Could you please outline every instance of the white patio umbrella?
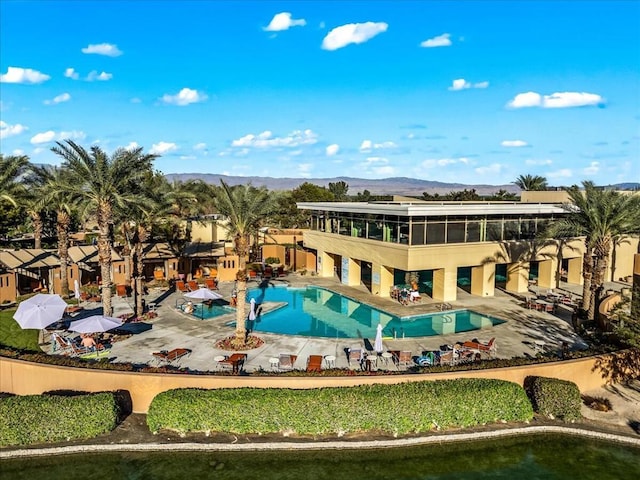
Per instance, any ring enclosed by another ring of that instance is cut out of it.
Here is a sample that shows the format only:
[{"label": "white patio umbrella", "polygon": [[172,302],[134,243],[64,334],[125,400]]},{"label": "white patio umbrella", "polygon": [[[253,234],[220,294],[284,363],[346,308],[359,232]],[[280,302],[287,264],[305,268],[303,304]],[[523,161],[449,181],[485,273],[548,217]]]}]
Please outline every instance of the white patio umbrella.
[{"label": "white patio umbrella", "polygon": [[89,333],[104,332],[121,326],[123,323],[122,319],[114,317],[109,317],[101,315],[95,315],[72,322],[68,330],[80,333]]},{"label": "white patio umbrella", "polygon": [[188,298],[194,299],[205,300],[214,300],[223,298],[223,296],[216,292],[212,291],[205,287],[193,291],[185,294],[184,296]]},{"label": "white patio umbrella", "polygon": [[81,297],[81,294],[78,280],[76,278],[74,281],[74,298],[78,301],[78,305]]},{"label": "white patio umbrella", "polygon": [[377,331],[374,344],[374,349],[376,353],[381,353],[385,350],[384,349],[382,341],[382,333],[383,329],[382,324],[379,323],[377,327]]},{"label": "white patio umbrella", "polygon": [[256,303],[254,298],[251,298],[250,303],[250,311],[248,316],[248,320],[250,321],[254,321],[256,319],[255,304]]},{"label": "white patio umbrella", "polygon": [[58,321],[63,317],[67,304],[58,294],[37,294],[36,295],[20,303],[13,317],[23,329],[42,329]]}]

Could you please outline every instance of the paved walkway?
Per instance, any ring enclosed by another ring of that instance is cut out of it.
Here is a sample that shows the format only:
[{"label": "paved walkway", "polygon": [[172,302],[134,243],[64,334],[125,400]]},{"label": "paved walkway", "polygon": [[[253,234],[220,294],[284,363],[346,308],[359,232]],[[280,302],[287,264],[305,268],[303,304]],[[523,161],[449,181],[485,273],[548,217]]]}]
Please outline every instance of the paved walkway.
[{"label": "paved walkway", "polygon": [[[454,309],[467,308],[505,320],[503,324],[476,331],[448,334],[430,337],[388,339],[383,342],[385,350],[410,350],[415,356],[426,350],[438,350],[442,346],[477,338],[484,341],[496,337],[497,356],[502,358],[534,356],[541,350],[558,354],[564,341],[572,349],[581,349],[587,346],[571,327],[571,310],[560,305],[555,314],[526,309],[522,298],[497,290],[494,297],[484,298],[472,296],[459,288],[457,301],[451,304]],[[228,355],[232,352],[215,349],[216,341],[232,335],[234,330],[235,313],[205,321],[183,313],[175,306],[185,301],[181,293],[152,289],[145,299],[148,304],[156,302],[158,317],[147,323],[130,325],[138,332],[112,345],[110,356],[114,362],[129,362],[142,365],[159,365],[151,353],[176,348],[191,349],[191,354],[179,360],[175,365],[198,371],[217,371],[221,366],[213,359],[219,355]],[[297,356],[294,369],[305,369],[308,355],[335,356],[335,368],[350,368],[346,352],[349,348],[365,348],[374,344],[374,338],[342,339],[280,335],[257,332],[264,342],[261,347],[247,351],[248,357],[244,367],[245,371],[274,370],[270,359],[284,353]],[[422,302],[405,306],[394,300],[373,296],[364,288],[346,287],[335,280],[308,276],[291,275],[274,283],[287,283],[293,286],[315,285],[323,286],[356,300],[360,300],[384,311],[401,316],[438,312],[441,304],[423,295]],[[115,297],[114,302],[114,316],[133,312],[133,299]],[[220,292],[226,300],[230,298],[233,282],[220,284]],[[99,313],[100,304],[86,304],[85,315]],[[395,370],[399,368],[392,362],[379,364],[381,369]]]}]

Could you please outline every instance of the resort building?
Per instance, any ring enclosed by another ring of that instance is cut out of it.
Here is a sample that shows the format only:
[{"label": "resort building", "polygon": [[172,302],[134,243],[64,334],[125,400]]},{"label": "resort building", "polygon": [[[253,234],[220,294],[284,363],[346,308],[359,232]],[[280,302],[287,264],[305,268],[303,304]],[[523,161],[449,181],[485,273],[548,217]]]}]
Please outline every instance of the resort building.
[{"label": "resort building", "polygon": [[[317,253],[316,272],[323,277],[337,276],[343,284],[353,286],[364,284],[372,294],[387,298],[395,286],[417,283],[420,291],[439,301],[455,301],[459,287],[476,296],[493,296],[496,286],[514,293],[526,292],[532,282],[545,289],[556,288],[561,280],[571,284],[581,284],[584,247],[584,238],[539,240],[537,236],[550,223],[568,214],[559,203],[493,202],[428,202],[413,200],[403,201],[359,203],[349,202],[318,202],[298,203],[296,207],[311,212],[310,230],[304,233],[304,247]],[[637,252],[638,238],[615,246],[606,280],[616,280],[633,275],[633,255]]]}]

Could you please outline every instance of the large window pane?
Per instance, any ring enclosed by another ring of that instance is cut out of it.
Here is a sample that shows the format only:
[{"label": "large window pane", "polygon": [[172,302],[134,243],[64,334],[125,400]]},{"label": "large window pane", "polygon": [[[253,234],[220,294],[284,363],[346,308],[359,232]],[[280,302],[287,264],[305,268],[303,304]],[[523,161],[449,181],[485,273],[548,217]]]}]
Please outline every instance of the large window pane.
[{"label": "large window pane", "polygon": [[467,223],[466,242],[480,242],[480,223],[476,221],[471,221]]},{"label": "large window pane", "polygon": [[486,241],[502,241],[502,221],[493,222],[489,221],[487,224],[487,228]]},{"label": "large window pane", "polygon": [[504,222],[504,240],[519,240],[519,221],[509,220]]},{"label": "large window pane", "polygon": [[445,223],[427,223],[427,244],[445,244]]},{"label": "large window pane", "polygon": [[412,230],[411,245],[424,245],[426,240],[425,233],[425,223],[412,223]]},{"label": "large window pane", "polygon": [[399,243],[404,244],[409,244],[409,224],[407,223],[400,223],[399,226]]},{"label": "large window pane", "polygon": [[447,243],[463,243],[465,240],[465,222],[448,222],[447,225]]}]

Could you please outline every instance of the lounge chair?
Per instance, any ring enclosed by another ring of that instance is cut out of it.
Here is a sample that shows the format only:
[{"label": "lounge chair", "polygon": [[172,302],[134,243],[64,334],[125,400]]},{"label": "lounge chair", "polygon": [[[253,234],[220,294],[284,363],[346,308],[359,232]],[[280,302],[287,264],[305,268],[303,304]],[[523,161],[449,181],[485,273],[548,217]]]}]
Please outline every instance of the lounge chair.
[{"label": "lounge chair", "polygon": [[439,351],[438,357],[439,361],[439,365],[454,365],[455,363],[455,351],[453,350],[446,350],[444,351]]},{"label": "lounge chair", "polygon": [[485,343],[476,340],[468,341],[463,342],[463,348],[464,348],[481,353],[486,353],[490,356],[496,355],[497,347],[495,341],[495,336],[489,340],[489,341]]},{"label": "lounge chair", "polygon": [[151,354],[157,359],[159,363],[165,362],[167,364],[171,364],[176,363],[182,358],[189,355],[191,352],[191,350],[183,348],[177,348],[169,351],[165,351],[155,352]]},{"label": "lounge chair", "polygon": [[350,367],[353,361],[354,362],[359,366],[361,365],[361,362],[363,358],[363,353],[361,349],[353,349],[353,348],[348,350],[348,363]]},{"label": "lounge chair", "polygon": [[241,353],[235,353],[227,358],[218,362],[222,366],[230,366],[233,373],[239,373],[247,359],[247,354]]},{"label": "lounge chair", "polygon": [[414,362],[411,351],[400,351],[398,357],[398,366],[407,366],[407,367],[411,366],[415,363]]},{"label": "lounge chair", "polygon": [[192,280],[187,282],[188,283],[188,287],[190,291],[196,291],[199,289],[199,285],[198,284],[195,280]]},{"label": "lounge chair", "polygon": [[164,272],[163,270],[154,270],[154,279],[158,281],[161,281],[165,279]]},{"label": "lounge chair", "polygon": [[52,349],[53,352],[59,354],[68,354],[73,353],[72,342],[66,338],[54,332],[51,333]]},{"label": "lounge chair", "polygon": [[186,285],[184,281],[180,280],[178,280],[177,282],[176,280],[175,286],[176,290],[182,292],[189,292],[189,288]]},{"label": "lounge chair", "polygon": [[215,279],[211,278],[205,278],[205,284],[208,289],[213,290],[217,290],[218,288]]},{"label": "lounge chair", "polygon": [[322,368],[323,356],[321,355],[310,355],[307,360],[307,364],[306,369],[307,372],[320,372]]},{"label": "lounge chair", "polygon": [[297,359],[297,355],[284,354],[280,354],[279,357],[279,368],[283,370],[292,370],[296,359]]}]

